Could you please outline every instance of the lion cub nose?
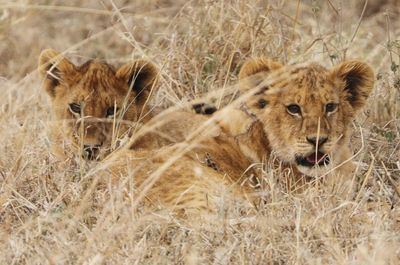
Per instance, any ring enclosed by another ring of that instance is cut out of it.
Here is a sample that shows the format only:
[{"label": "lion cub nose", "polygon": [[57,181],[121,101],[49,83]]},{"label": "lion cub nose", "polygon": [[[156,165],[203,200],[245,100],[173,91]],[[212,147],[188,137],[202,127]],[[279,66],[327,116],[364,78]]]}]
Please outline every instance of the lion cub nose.
[{"label": "lion cub nose", "polygon": [[97,144],[95,145],[84,145],[83,150],[83,154],[84,158],[89,159],[87,160],[92,160],[96,159],[100,150],[101,145]]},{"label": "lion cub nose", "polygon": [[315,137],[311,137],[307,136],[306,138],[308,142],[314,145],[315,146],[316,146],[318,141],[318,146],[322,146],[327,140],[329,138],[325,137],[318,137],[320,138]]}]

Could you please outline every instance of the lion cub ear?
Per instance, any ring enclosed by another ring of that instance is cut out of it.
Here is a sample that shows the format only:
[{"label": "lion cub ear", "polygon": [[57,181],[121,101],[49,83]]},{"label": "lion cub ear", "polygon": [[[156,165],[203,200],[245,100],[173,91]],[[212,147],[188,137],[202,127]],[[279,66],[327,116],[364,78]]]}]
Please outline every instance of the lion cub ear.
[{"label": "lion cub ear", "polygon": [[272,72],[281,68],[283,65],[270,59],[263,57],[258,58],[249,60],[245,62],[241,69],[239,73],[240,89],[243,91],[253,88],[260,84],[263,80],[264,81],[268,73]]},{"label": "lion cub ear", "polygon": [[373,88],[374,84],[374,73],[372,68],[367,64],[362,62],[356,61],[347,61],[342,63],[337,66],[332,70],[332,74],[334,78],[338,78],[344,82],[344,86],[341,91],[343,99],[348,101],[355,111],[357,111],[363,107]]},{"label": "lion cub ear", "polygon": [[116,74],[117,78],[123,79],[136,94],[136,98],[138,101],[147,100],[156,84],[158,80],[158,70],[155,65],[148,61],[144,60],[137,60],[125,64],[118,69]]},{"label": "lion cub ear", "polygon": [[42,51],[39,57],[38,70],[40,76],[44,83],[44,87],[46,91],[50,96],[54,97],[56,92],[56,87],[61,84],[66,76],[73,74],[75,70],[75,66],[65,58],[58,52],[52,49],[46,49]]}]

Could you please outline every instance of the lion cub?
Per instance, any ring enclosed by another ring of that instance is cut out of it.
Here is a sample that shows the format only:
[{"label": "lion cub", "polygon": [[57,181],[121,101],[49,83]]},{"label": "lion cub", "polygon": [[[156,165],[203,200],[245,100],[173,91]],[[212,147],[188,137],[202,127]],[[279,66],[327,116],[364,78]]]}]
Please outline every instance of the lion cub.
[{"label": "lion cub", "polygon": [[39,73],[43,81],[43,86],[51,100],[54,119],[51,129],[53,153],[59,157],[65,157],[69,151],[73,154],[79,152],[87,159],[92,160],[102,157],[112,149],[112,145],[124,135],[128,135],[135,122],[143,123],[153,117],[147,103],[149,97],[156,88],[158,70],[150,61],[138,60],[129,62],[116,69],[107,63],[97,60],[91,60],[79,66],[75,65],[58,52],[51,49],[46,49],[41,54],[39,60]]},{"label": "lion cub", "polygon": [[[352,153],[349,147],[350,127],[352,120],[365,104],[374,84],[374,73],[369,65],[358,61],[346,61],[329,70],[317,64],[303,64],[291,66],[285,66],[265,58],[258,58],[244,63],[239,75],[242,96],[239,106],[229,106],[213,114],[210,119],[204,122],[203,130],[199,137],[155,151],[135,151],[129,150],[114,154],[107,162],[111,165],[111,173],[115,179],[128,175],[134,178],[138,193],[146,197],[146,200],[180,212],[190,212],[198,210],[214,211],[221,194],[221,186],[233,197],[239,196],[248,198],[250,194],[255,194],[257,183],[253,177],[258,175],[255,166],[273,158],[279,166],[289,171],[297,178],[313,179],[330,175],[351,175],[353,168],[351,164]],[[175,116],[182,123],[193,119],[196,114],[187,113],[184,115],[171,113],[169,117],[172,121]],[[211,127],[215,129],[216,134],[208,134]],[[177,129],[171,128],[170,133],[176,133]]]}]

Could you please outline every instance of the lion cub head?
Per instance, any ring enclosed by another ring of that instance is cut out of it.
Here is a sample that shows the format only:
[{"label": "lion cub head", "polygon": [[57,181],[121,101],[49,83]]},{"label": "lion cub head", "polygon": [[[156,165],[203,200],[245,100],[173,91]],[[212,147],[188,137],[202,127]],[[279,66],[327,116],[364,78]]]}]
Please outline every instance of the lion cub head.
[{"label": "lion cub head", "polygon": [[284,162],[296,166],[301,173],[310,176],[323,174],[335,166],[350,158],[349,146],[350,124],[355,115],[365,104],[374,84],[374,73],[370,66],[358,61],[346,61],[329,70],[317,64],[285,66],[265,58],[260,58],[246,62],[239,73],[241,89],[250,94],[249,98],[246,103],[248,108],[253,112],[262,123],[270,145],[271,152]]},{"label": "lion cub head", "polygon": [[106,63],[96,60],[89,61],[78,67],[54,50],[46,49],[41,54],[39,60],[39,72],[43,82],[43,87],[50,97],[52,104],[52,109],[56,122],[53,128],[54,132],[61,141],[81,150],[85,158],[90,160],[98,158],[101,152],[110,148],[112,140],[129,128],[129,123],[146,120],[146,103],[156,83],[158,73],[154,65],[149,62],[142,60],[132,61],[116,69]]}]

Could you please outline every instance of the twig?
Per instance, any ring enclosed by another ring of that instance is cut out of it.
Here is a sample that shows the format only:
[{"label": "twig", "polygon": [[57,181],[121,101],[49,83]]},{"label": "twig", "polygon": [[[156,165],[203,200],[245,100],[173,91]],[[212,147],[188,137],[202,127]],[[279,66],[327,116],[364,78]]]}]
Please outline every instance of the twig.
[{"label": "twig", "polygon": [[400,198],[400,190],[396,185],[396,184],[392,178],[391,179],[390,171],[389,173],[384,163],[383,162],[382,160],[381,163],[383,167],[390,184],[393,188],[398,197]]},{"label": "twig", "polygon": [[337,15],[339,15],[339,12],[338,11],[332,3],[331,0],[327,0],[329,5],[334,11],[336,14]]},{"label": "twig", "polygon": [[345,49],[343,54],[344,54],[343,58],[344,60],[346,59],[346,55],[347,51],[350,46],[350,45],[354,40],[357,33],[360,27],[362,20],[364,16],[365,11],[368,4],[368,0],[365,0],[365,1],[362,12],[358,21],[355,31],[354,31],[349,43]]},{"label": "twig", "polygon": [[97,9],[87,8],[78,7],[62,6],[46,5],[42,5],[10,4],[6,4],[4,5],[0,5],[0,9],[25,9],[38,10],[55,11],[72,12],[83,13],[87,13],[99,15],[114,15],[115,13],[114,11],[110,11]]}]

